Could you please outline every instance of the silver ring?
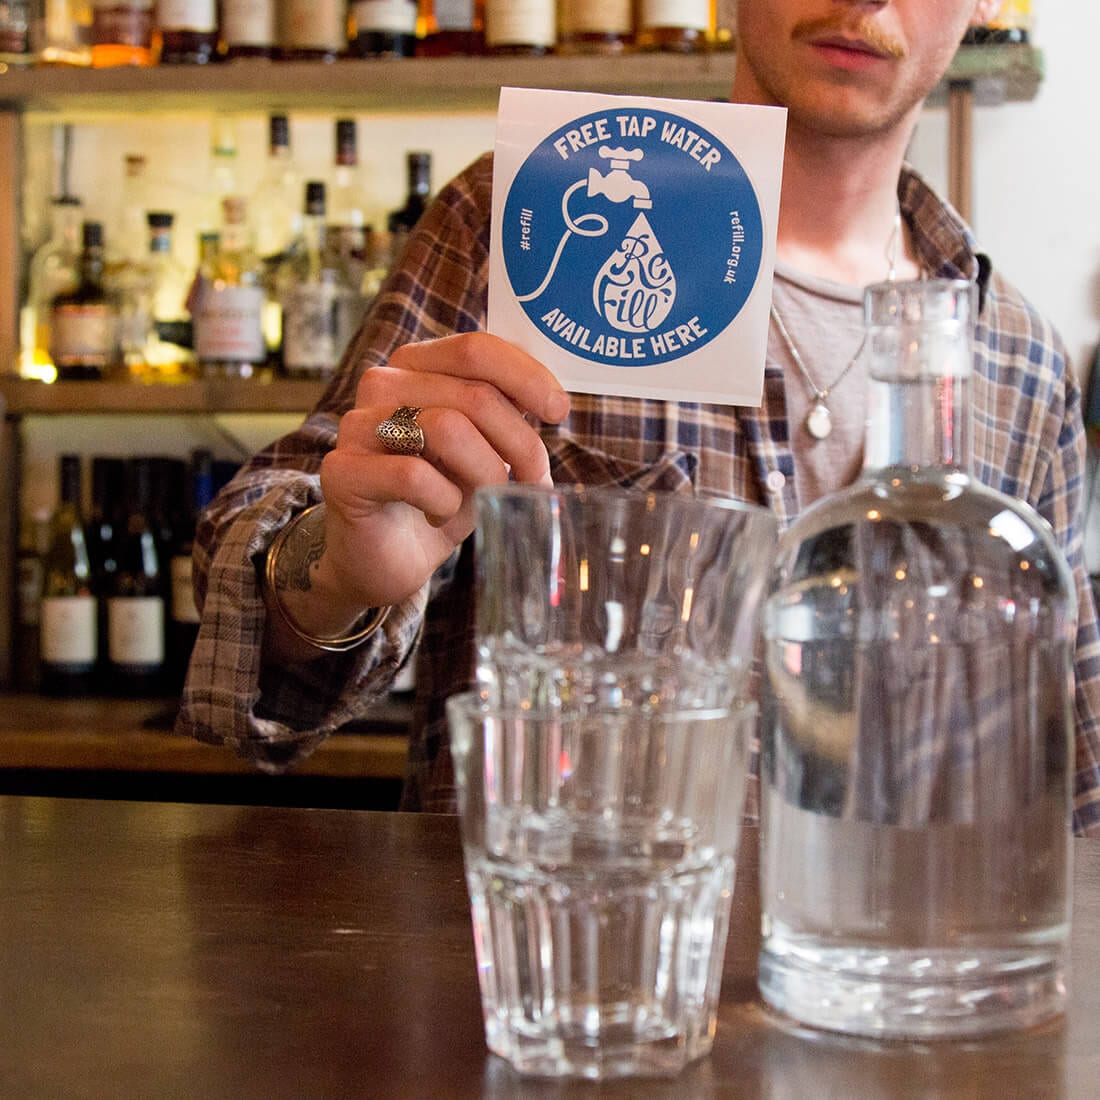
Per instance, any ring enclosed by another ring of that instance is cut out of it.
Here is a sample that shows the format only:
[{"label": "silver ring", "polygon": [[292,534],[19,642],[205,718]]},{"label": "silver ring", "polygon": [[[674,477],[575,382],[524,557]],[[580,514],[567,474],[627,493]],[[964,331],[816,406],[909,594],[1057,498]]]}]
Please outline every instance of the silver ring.
[{"label": "silver ring", "polygon": [[388,417],[380,422],[376,429],[376,436],[388,452],[404,456],[419,457],[423,452],[425,445],[425,436],[417,420],[422,407],[400,406]]}]

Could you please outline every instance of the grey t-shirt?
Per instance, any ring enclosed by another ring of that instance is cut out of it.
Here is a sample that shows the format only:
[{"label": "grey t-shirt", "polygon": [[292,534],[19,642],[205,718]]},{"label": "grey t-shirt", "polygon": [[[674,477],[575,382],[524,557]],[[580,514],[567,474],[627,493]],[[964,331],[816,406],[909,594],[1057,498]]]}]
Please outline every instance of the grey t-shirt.
[{"label": "grey t-shirt", "polygon": [[768,361],[780,364],[784,372],[786,400],[800,506],[804,507],[823,495],[853,482],[862,465],[867,399],[866,357],[863,353],[845,374],[845,369],[860,348],[864,334],[862,287],[850,286],[807,275],[777,261],[773,289],[773,303],[816,388],[829,391],[826,402],[833,429],[825,439],[815,439],[806,428],[806,418],[814,404],[811,389],[800,372],[773,319],[769,328]]}]

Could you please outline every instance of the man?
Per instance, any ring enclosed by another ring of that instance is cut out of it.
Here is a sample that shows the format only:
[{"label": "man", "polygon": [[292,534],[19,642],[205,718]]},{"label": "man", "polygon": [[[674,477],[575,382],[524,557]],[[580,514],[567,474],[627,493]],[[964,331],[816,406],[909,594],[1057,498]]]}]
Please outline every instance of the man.
[{"label": "man", "polygon": [[[1074,568],[1081,605],[1077,657],[1076,829],[1100,832],[1100,652],[1094,607],[1082,564],[1081,499],[1083,458],[1080,394],[1057,334],[977,253],[969,230],[902,162],[925,96],[941,79],[969,22],[983,22],[999,0],[741,0],[734,100],[789,108],[772,321],[761,409],[566,395],[544,365],[485,332],[491,161],[484,157],[452,182],[423,220],[398,271],[371,310],[337,378],[303,428],[256,457],[219,499],[200,528],[196,562],[205,615],[185,694],[180,729],[206,739],[226,741],[271,769],[287,764],[384,692],[419,637],[418,704],[405,806],[450,811],[455,801],[441,700],[471,683],[472,489],[505,481],[573,481],[717,492],[768,505],[784,524],[810,501],[852,480],[861,465],[866,376],[860,352],[862,286],[887,277],[959,276],[979,281],[982,300],[975,365],[975,473],[993,487],[1031,501],[1051,523]],[[384,421],[393,433],[387,446],[375,432]]]}]

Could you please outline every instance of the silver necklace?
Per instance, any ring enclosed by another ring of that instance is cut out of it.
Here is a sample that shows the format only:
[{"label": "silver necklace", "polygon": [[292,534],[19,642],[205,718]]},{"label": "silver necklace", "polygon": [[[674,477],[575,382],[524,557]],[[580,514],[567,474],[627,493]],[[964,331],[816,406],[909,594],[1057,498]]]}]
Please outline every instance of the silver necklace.
[{"label": "silver necklace", "polygon": [[[805,429],[815,441],[825,440],[833,431],[833,418],[827,403],[828,397],[841,383],[857,363],[862,355],[866,342],[866,333],[854,354],[833,382],[824,388],[818,386],[809,372],[773,302],[770,312],[778,332],[791,358],[808,388],[811,398],[810,408],[803,421]],[[886,253],[888,264],[887,280],[892,281],[896,279],[897,252],[901,235],[901,214],[899,205],[895,212],[891,234],[887,244]]]}]

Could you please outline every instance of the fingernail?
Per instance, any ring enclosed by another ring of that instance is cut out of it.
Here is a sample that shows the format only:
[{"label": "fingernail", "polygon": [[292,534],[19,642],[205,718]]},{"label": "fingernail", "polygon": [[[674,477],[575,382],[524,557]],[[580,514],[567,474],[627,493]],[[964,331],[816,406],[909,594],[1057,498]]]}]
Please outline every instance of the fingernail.
[{"label": "fingernail", "polygon": [[569,411],[570,405],[569,395],[564,391],[560,390],[552,393],[548,396],[545,405],[544,419],[550,422],[558,422],[565,418]]}]

